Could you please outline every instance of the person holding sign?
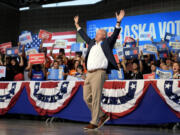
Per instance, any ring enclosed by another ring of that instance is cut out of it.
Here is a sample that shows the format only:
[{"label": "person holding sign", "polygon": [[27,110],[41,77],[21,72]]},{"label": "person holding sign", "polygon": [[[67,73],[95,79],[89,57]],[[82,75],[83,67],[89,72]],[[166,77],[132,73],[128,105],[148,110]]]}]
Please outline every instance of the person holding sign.
[{"label": "person holding sign", "polygon": [[95,39],[90,39],[80,26],[79,23],[79,16],[75,16],[74,19],[75,24],[76,28],[80,35],[85,41],[88,45],[88,48],[87,53],[85,58],[85,62],[87,70],[88,70],[83,89],[83,97],[87,105],[91,112],[92,118],[89,125],[84,128],[85,130],[89,129],[93,129],[93,130],[101,127],[105,124],[104,123],[110,119],[108,115],[104,114],[102,110],[100,108],[101,98],[103,86],[105,81],[106,71],[108,72],[112,69],[117,69],[118,71],[118,67],[117,65],[112,51],[121,29],[120,28],[120,24],[123,18],[124,18],[125,12],[124,10],[121,10],[119,14],[117,12],[116,15],[117,22],[113,33],[110,37],[106,37],[107,34],[105,30],[101,29],[100,29],[96,32],[96,36]]},{"label": "person holding sign", "polygon": [[32,65],[30,62],[30,67],[28,75],[30,79],[36,81],[40,81],[45,80],[45,63],[41,65],[42,64],[36,64]]},{"label": "person holding sign", "polygon": [[63,80],[64,76],[64,67],[62,66],[60,66],[59,62],[55,60],[53,63],[53,64],[52,68],[49,68],[47,73],[46,74],[47,79],[50,80]]}]

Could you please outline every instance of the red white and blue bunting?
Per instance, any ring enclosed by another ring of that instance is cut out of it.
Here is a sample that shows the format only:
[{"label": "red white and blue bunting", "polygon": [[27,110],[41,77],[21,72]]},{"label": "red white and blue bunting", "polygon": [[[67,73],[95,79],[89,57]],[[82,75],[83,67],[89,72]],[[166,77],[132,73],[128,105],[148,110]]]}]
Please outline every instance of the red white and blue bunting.
[{"label": "red white and blue bunting", "polygon": [[66,107],[71,100],[74,95],[77,91],[80,85],[80,83],[79,82],[71,81],[72,82],[64,81],[60,81],[58,82],[30,82],[28,87],[27,90],[30,102],[34,107],[37,112],[41,115],[51,115],[60,111],[65,107]]},{"label": "red white and blue bunting", "polygon": [[149,84],[143,80],[138,80],[140,81],[109,81],[105,83],[102,95],[102,99],[101,104],[103,111],[107,113],[112,118],[117,118],[125,115],[131,112],[137,107],[146,91]]},{"label": "red white and blue bunting", "polygon": [[14,103],[15,104],[21,93],[23,88],[22,82],[2,82],[4,83],[0,83],[0,113],[1,115],[6,113],[12,106],[13,108]]},{"label": "red white and blue bunting", "polygon": [[[126,80],[122,81],[106,81],[102,94],[102,102],[101,100],[102,110],[105,112],[112,118],[116,119],[120,117],[124,116],[130,113],[137,108],[147,90],[148,87],[151,83],[152,85],[160,96],[176,115],[180,118],[180,80],[139,80]],[[38,113],[41,115],[52,115],[59,112],[68,105],[71,100],[77,91],[80,85],[83,85],[83,82],[73,81],[49,81],[47,82],[43,81],[41,82],[32,81],[28,82],[4,82],[0,83],[0,115],[7,113],[15,104],[19,97],[24,87],[26,87],[27,94],[30,102]]]},{"label": "red white and blue bunting", "polygon": [[157,85],[156,83],[157,88],[155,89],[160,96],[169,106],[175,113],[180,119],[180,81],[178,80],[157,80]]}]

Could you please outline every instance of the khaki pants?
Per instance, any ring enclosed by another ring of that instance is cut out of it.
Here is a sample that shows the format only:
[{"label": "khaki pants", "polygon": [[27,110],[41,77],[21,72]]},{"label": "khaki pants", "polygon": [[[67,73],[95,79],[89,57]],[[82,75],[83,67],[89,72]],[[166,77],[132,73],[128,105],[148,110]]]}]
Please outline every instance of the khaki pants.
[{"label": "khaki pants", "polygon": [[104,113],[100,108],[101,103],[101,99],[102,91],[105,80],[106,71],[100,70],[97,71],[92,73],[87,73],[87,76],[84,83],[83,92],[83,96],[84,100],[86,103],[91,112],[91,116],[92,118],[90,122],[91,124],[98,125],[99,118],[103,116],[104,114]]}]

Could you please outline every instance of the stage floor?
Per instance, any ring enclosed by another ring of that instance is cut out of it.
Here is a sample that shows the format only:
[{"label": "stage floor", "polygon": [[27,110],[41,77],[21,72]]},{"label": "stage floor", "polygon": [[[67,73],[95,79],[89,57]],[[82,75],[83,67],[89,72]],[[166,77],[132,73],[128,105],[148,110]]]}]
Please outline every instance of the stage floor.
[{"label": "stage floor", "polygon": [[46,124],[45,121],[26,120],[8,119],[1,119],[0,122],[0,135],[176,135],[180,134],[180,132],[179,131],[173,132],[172,130],[156,128],[143,128],[123,126],[113,126],[107,125],[109,126],[105,126],[101,129],[96,131],[84,131],[82,128],[88,124],[77,123],[61,122],[55,122],[52,124]]}]

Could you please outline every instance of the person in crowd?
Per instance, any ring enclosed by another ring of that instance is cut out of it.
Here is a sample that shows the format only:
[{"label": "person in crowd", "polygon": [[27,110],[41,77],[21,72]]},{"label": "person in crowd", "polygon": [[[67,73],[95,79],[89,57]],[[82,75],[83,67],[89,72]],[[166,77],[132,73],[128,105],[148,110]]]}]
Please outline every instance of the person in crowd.
[{"label": "person in crowd", "polygon": [[41,81],[45,80],[46,73],[45,68],[45,62],[44,64],[40,65],[42,64],[36,64],[34,65],[30,64],[30,67],[28,75],[31,80],[37,81]]},{"label": "person in crowd", "polygon": [[5,65],[3,63],[3,54],[0,53],[0,66],[1,66]]},{"label": "person in crowd", "polygon": [[84,70],[82,65],[78,65],[76,71],[75,75],[74,76],[78,78],[80,78],[84,80],[85,78]]},{"label": "person in crowd", "polygon": [[[11,58],[9,68],[8,66],[9,69],[7,73],[9,74],[10,72],[11,79],[9,80],[13,79],[11,80],[17,81],[24,80],[24,75],[23,74],[24,68],[23,70],[24,62],[22,57],[23,56],[19,54],[19,59],[17,57],[13,57]],[[17,61],[19,60],[19,62]]]},{"label": "person in crowd", "polygon": [[151,73],[151,66],[150,55],[149,54],[147,55],[142,55],[144,56],[140,55],[142,56],[142,61],[143,69],[142,73],[144,74],[148,74]]},{"label": "person in crowd", "polygon": [[172,67],[173,73],[173,79],[180,79],[180,67],[178,62],[174,62]]},{"label": "person in crowd", "polygon": [[70,70],[69,75],[75,76],[74,75],[76,74],[78,65],[80,65],[80,61],[76,60],[75,60],[73,65],[74,65],[73,69]]},{"label": "person in crowd", "polygon": [[169,56],[166,60],[166,64],[169,70],[173,69],[172,68],[172,62],[170,57]]},{"label": "person in crowd", "polygon": [[151,73],[155,73],[156,71],[156,67],[155,63],[152,63],[151,66]]},{"label": "person in crowd", "polygon": [[127,70],[126,64],[127,60],[126,60],[124,56],[122,62],[123,63],[121,63],[123,67],[125,78],[126,79],[143,79],[143,74],[142,73],[143,69],[143,65],[141,59],[141,54],[139,54],[138,57],[138,59],[134,59],[132,63],[132,70]]},{"label": "person in crowd", "polygon": [[45,39],[42,39],[42,42],[39,48],[39,53],[44,53],[45,57],[45,69],[48,70],[46,69],[50,68],[52,62],[51,58],[47,55],[47,48],[45,47],[43,47],[43,42],[44,44]]}]

